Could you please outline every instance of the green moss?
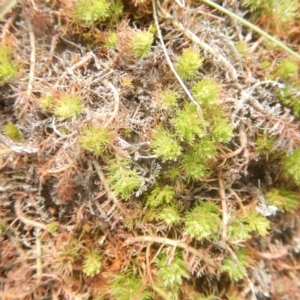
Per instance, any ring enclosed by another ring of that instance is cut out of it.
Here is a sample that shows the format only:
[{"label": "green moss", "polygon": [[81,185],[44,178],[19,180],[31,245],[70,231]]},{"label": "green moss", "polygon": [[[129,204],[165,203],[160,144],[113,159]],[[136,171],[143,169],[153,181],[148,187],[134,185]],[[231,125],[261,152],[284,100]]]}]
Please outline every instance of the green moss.
[{"label": "green moss", "polygon": [[95,23],[99,21],[103,21],[110,16],[110,3],[106,0],[77,0],[74,10],[74,17],[75,21],[79,22],[83,22],[90,26],[94,25]]},{"label": "green moss", "polygon": [[291,154],[287,156],[283,159],[283,168],[286,174],[286,175],[291,176],[294,180],[296,184],[300,185],[300,149],[298,149]]},{"label": "green moss", "polygon": [[246,272],[246,268],[249,264],[250,258],[248,254],[242,249],[237,249],[239,250],[235,251],[235,256],[233,257],[230,253],[222,262],[222,270],[223,272],[227,272],[231,279],[235,281],[237,281],[241,279],[247,274]]},{"label": "green moss", "polygon": [[209,239],[218,232],[221,225],[221,221],[219,216],[221,212],[217,204],[210,202],[200,202],[190,211],[186,215],[184,219],[184,233],[189,235],[192,238],[199,239],[197,240]]},{"label": "green moss", "polygon": [[117,33],[115,32],[111,32],[107,38],[106,43],[105,41],[105,46],[110,49],[116,49],[118,38]]},{"label": "green moss", "polygon": [[272,77],[276,77],[278,76],[283,79],[287,80],[295,76],[298,72],[298,64],[292,60],[288,59],[283,59],[275,70],[273,75],[272,76]]},{"label": "green moss", "polygon": [[131,161],[125,158],[115,160],[111,161],[109,167],[109,177],[108,181],[110,184],[112,189],[115,196],[119,196],[125,199],[125,200],[129,200],[135,191],[142,187],[142,179],[136,171],[130,168]]},{"label": "green moss", "polygon": [[184,49],[181,56],[178,57],[175,66],[176,70],[181,78],[184,79],[193,79],[197,74],[199,69],[202,65],[205,58],[201,58],[199,52],[196,50],[190,47],[191,48]]},{"label": "green moss", "polygon": [[204,79],[193,86],[193,94],[195,98],[196,101],[200,104],[206,107],[210,107],[218,102],[218,99],[221,91],[221,87],[218,83],[211,79]]},{"label": "green moss", "polygon": [[152,138],[151,146],[154,150],[155,154],[159,155],[162,159],[163,161],[172,160],[177,160],[181,152],[181,148],[178,142],[174,136],[169,131],[165,130],[162,126],[158,126],[155,131]]},{"label": "green moss", "polygon": [[153,34],[149,31],[137,31],[139,32],[135,32],[132,38],[131,42],[131,46],[132,50],[134,53],[138,58],[142,58],[146,56],[150,51],[154,38]]},{"label": "green moss", "polygon": [[190,104],[186,104],[182,110],[178,109],[176,112],[176,117],[172,119],[170,121],[173,125],[176,132],[176,133],[181,141],[185,140],[187,143],[192,144],[196,138],[203,137],[205,134],[202,124],[196,109],[195,105],[188,103]]},{"label": "green moss", "polygon": [[132,300],[136,298],[138,294],[139,296],[138,300],[148,300],[152,299],[151,294],[146,288],[146,287],[143,282],[143,281],[138,274],[134,274],[133,271],[129,270],[129,271],[115,275],[113,279],[113,283],[111,289],[111,295],[109,295],[115,297],[112,299],[125,300]]},{"label": "green moss", "polygon": [[276,140],[274,137],[270,137],[268,136],[264,133],[261,137],[260,135],[256,140],[256,151],[261,155],[268,155],[275,151],[275,144]]},{"label": "green moss", "polygon": [[156,215],[156,219],[163,222],[170,228],[181,220],[179,209],[177,205],[175,204],[170,205],[164,206],[160,208],[159,209]]},{"label": "green moss", "polygon": [[54,97],[52,96],[48,96],[41,98],[39,102],[39,105],[43,111],[50,111],[53,107],[54,101]]},{"label": "green moss", "polygon": [[53,112],[55,116],[57,116],[61,121],[66,120],[75,119],[84,111],[82,99],[74,95],[70,94],[66,94],[59,98],[57,102],[55,104]]},{"label": "green moss", "polygon": [[291,212],[295,210],[299,205],[299,201],[300,199],[299,195],[292,191],[286,189],[283,187],[279,187],[281,188],[273,188],[266,193],[266,198],[268,202],[269,205],[273,205],[277,207],[281,210],[291,211]]},{"label": "green moss", "polygon": [[17,77],[19,69],[19,65],[15,62],[12,59],[12,49],[6,46],[0,46],[0,84],[4,84],[13,79]]},{"label": "green moss", "polygon": [[53,233],[57,232],[58,228],[58,223],[56,222],[52,222],[47,225],[47,229],[49,233]]},{"label": "green moss", "polygon": [[107,145],[112,134],[112,133],[105,128],[98,127],[94,126],[90,126],[90,127],[84,129],[83,131],[83,135],[79,137],[80,145],[81,145],[83,149],[87,150],[98,156],[102,155]]},{"label": "green moss", "polygon": [[238,42],[237,42],[235,46],[236,46],[236,48],[241,55],[244,56],[246,55],[248,51],[248,47],[247,43],[243,42],[245,41],[240,41]]},{"label": "green moss", "polygon": [[174,108],[177,104],[177,99],[178,97],[176,92],[169,89],[165,89],[167,90],[162,91],[159,96],[160,101],[163,109],[167,109],[166,110]]},{"label": "green moss", "polygon": [[164,186],[156,186],[150,194],[147,199],[146,205],[149,207],[153,207],[151,208],[157,207],[163,204],[167,204],[171,203],[174,199],[175,195],[175,191],[174,191],[173,187],[166,185],[162,185]]},{"label": "green moss", "polygon": [[189,278],[189,274],[185,263],[182,258],[182,254],[178,251],[176,255],[171,259],[164,253],[160,254],[156,260],[155,259],[156,271],[157,281],[159,286],[167,288],[172,288],[176,287],[181,286],[184,278]]},{"label": "green moss", "polygon": [[84,256],[83,269],[83,273],[88,276],[94,276],[98,274],[99,274],[101,266],[102,266],[102,260],[101,256],[98,252],[94,251],[88,251]]},{"label": "green moss", "polygon": [[21,140],[21,135],[19,130],[17,126],[12,123],[9,123],[5,125],[4,130],[5,133],[7,137],[8,137],[14,141],[16,142],[20,142]]}]

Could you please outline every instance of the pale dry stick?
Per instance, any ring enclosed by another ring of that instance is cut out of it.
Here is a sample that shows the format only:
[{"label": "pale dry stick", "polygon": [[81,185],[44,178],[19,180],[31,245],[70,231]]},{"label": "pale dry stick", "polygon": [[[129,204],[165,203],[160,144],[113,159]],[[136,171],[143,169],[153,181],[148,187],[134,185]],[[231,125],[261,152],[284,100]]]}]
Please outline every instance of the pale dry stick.
[{"label": "pale dry stick", "polygon": [[6,13],[8,13],[13,7],[17,5],[19,1],[17,0],[3,0],[0,4],[0,21],[2,20]]},{"label": "pale dry stick", "polygon": [[74,162],[73,164],[74,161],[70,162],[72,163],[63,166],[63,167],[55,169],[49,169],[44,173],[49,174],[55,174],[60,173],[67,170],[68,169],[73,166],[74,166]]},{"label": "pale dry stick", "polygon": [[115,86],[110,82],[106,80],[104,80],[103,84],[111,89],[114,96],[114,108],[113,112],[108,120],[104,125],[106,128],[111,124],[116,117],[119,110],[119,106],[120,100],[119,94]]},{"label": "pale dry stick", "polygon": [[37,148],[29,147],[25,146],[17,145],[13,143],[0,134],[0,142],[1,142],[5,145],[12,151],[16,153],[23,154],[27,154],[34,153],[38,152],[39,149]]},{"label": "pale dry stick", "polygon": [[26,225],[29,226],[45,230],[46,232],[47,230],[47,225],[41,222],[35,221],[28,218],[26,216],[23,212],[22,209],[21,197],[18,197],[14,205],[16,214],[19,220]]},{"label": "pale dry stick", "polygon": [[[174,26],[180,31],[189,39],[196,44],[205,51],[209,53],[213,57],[218,60],[220,60],[223,66],[228,72],[230,74],[231,78],[236,84],[237,88],[242,91],[242,87],[237,83],[238,79],[237,77],[237,73],[235,69],[225,57],[219,53],[218,53],[211,47],[206,43],[200,40],[201,39],[197,36],[191,31],[183,26],[183,24],[175,20],[175,18],[170,14],[164,10],[158,2],[158,7],[164,18],[169,19]],[[153,0],[153,4],[154,2],[156,0]]]},{"label": "pale dry stick", "polygon": [[186,251],[195,255],[209,265],[215,268],[219,268],[216,262],[208,257],[199,250],[196,249],[188,245],[177,240],[172,240],[172,239],[153,236],[138,236],[136,237],[130,237],[123,243],[128,244],[132,244],[138,242],[148,242],[155,243],[164,244],[175,247],[178,247],[185,250]]},{"label": "pale dry stick", "polygon": [[176,71],[169,56],[163,40],[162,34],[160,29],[157,15],[156,4],[156,0],[152,0],[153,8],[153,15],[159,39],[164,52],[164,54],[168,63],[170,68],[178,81],[189,98],[195,105],[197,107],[197,111],[199,115],[200,119],[200,120],[203,125],[204,130],[206,131],[206,128],[202,110],[198,102],[194,99],[189,90],[184,83],[179,75]]},{"label": "pale dry stick", "polygon": [[128,216],[128,214],[119,201],[113,194],[108,184],[104,174],[101,169],[101,167],[98,161],[94,159],[93,162],[93,164],[100,179],[107,193],[108,197],[108,198],[112,199],[115,205],[119,208],[121,212],[127,216]]},{"label": "pale dry stick", "polygon": [[42,277],[42,252],[41,248],[42,248],[40,236],[40,234],[39,229],[36,235],[36,256],[37,254],[36,261],[36,271],[37,283],[38,285],[41,281]]},{"label": "pale dry stick", "polygon": [[32,91],[32,87],[34,79],[35,73],[36,56],[35,37],[35,36],[32,25],[28,18],[26,18],[26,23],[27,23],[30,40],[31,51],[30,60],[30,68],[28,84],[27,91],[27,95],[30,96]]},{"label": "pale dry stick", "polygon": [[16,11],[14,11],[10,17],[6,22],[4,27],[3,28],[1,36],[1,39],[2,43],[3,43],[9,31],[9,29],[12,25],[18,16],[18,12]]},{"label": "pale dry stick", "polygon": [[67,70],[58,78],[57,82],[56,82],[54,87],[57,88],[59,84],[66,76],[66,75],[74,73],[73,72],[73,71],[81,67],[85,64],[90,62],[94,57],[94,55],[90,53],[87,55],[78,62],[72,66],[72,67]]},{"label": "pale dry stick", "polygon": [[219,190],[219,194],[221,198],[222,216],[222,241],[224,244],[226,243],[227,235],[228,218],[227,207],[226,197],[224,184],[223,177],[221,169],[218,174]]}]

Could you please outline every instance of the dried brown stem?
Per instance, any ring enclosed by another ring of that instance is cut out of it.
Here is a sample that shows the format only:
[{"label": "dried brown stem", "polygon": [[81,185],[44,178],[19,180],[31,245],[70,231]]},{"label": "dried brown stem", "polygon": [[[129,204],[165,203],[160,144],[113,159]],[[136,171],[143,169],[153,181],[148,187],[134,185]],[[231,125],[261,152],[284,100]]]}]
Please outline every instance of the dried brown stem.
[{"label": "dried brown stem", "polygon": [[128,238],[125,242],[125,244],[132,244],[138,242],[148,242],[155,243],[164,244],[175,247],[178,247],[185,250],[186,251],[195,255],[209,265],[215,268],[218,268],[217,264],[214,260],[209,258],[203,253],[201,251],[194,248],[188,245],[177,240],[173,240],[168,238],[164,238],[152,236],[136,236],[138,237],[134,237]]},{"label": "dried brown stem", "polygon": [[15,206],[14,204],[16,214],[19,220],[25,224],[25,225],[33,227],[42,229],[46,231],[47,231],[47,225],[41,222],[35,221],[28,218],[27,217],[23,212],[22,209],[21,197],[20,198],[19,196],[15,202]]}]

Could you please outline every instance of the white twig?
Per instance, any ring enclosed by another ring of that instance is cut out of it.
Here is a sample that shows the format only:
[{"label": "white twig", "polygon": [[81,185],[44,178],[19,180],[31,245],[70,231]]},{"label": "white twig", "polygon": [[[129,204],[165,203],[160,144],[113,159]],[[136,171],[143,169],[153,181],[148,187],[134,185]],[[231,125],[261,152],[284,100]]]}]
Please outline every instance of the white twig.
[{"label": "white twig", "polygon": [[[207,52],[222,63],[223,67],[228,71],[230,75],[232,80],[237,83],[237,73],[235,69],[225,57],[219,53],[214,50],[214,49],[204,42],[200,40],[201,39],[197,36],[191,31],[183,26],[183,24],[175,20],[173,16],[165,11],[159,4],[159,9],[163,15],[165,19],[170,19],[173,25],[179,30],[188,38],[195,43],[205,51]],[[154,0],[153,0],[153,6],[154,4]]]},{"label": "white twig", "polygon": [[29,79],[28,84],[27,93],[30,97],[31,94],[33,81],[34,81],[35,68],[36,58],[35,37],[32,25],[28,18],[26,18],[26,21],[28,28],[29,33],[31,50],[30,61],[30,66]]},{"label": "white twig", "polygon": [[115,104],[114,106],[114,110],[112,114],[108,120],[104,125],[104,127],[108,127],[116,117],[119,110],[119,103],[120,101],[119,94],[115,86],[110,82],[106,80],[105,79],[104,84],[107,86],[112,90],[114,97]]},{"label": "white twig", "polygon": [[176,78],[180,84],[191,101],[196,105],[199,116],[204,129],[205,131],[205,123],[203,115],[202,110],[198,102],[195,101],[195,100],[186,86],[176,71],[168,54],[166,47],[165,47],[163,39],[159,25],[157,16],[156,5],[155,0],[152,0],[153,8],[153,15],[158,35],[162,47],[164,52],[165,56],[170,68],[174,74]]}]

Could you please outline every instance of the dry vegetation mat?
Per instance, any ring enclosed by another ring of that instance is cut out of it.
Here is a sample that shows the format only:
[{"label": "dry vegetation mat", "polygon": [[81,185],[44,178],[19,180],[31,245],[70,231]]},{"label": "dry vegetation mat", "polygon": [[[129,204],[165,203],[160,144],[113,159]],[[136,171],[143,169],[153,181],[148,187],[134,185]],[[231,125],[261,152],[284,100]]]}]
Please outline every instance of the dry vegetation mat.
[{"label": "dry vegetation mat", "polygon": [[[7,299],[165,300],[236,299],[300,299],[299,267],[300,232],[298,212],[300,189],[300,143],[299,26],[299,1],[238,1],[130,0],[27,0],[19,1],[3,0],[0,6],[1,25],[0,70],[0,299]],[[264,33],[247,26],[242,20],[255,22]]]}]

